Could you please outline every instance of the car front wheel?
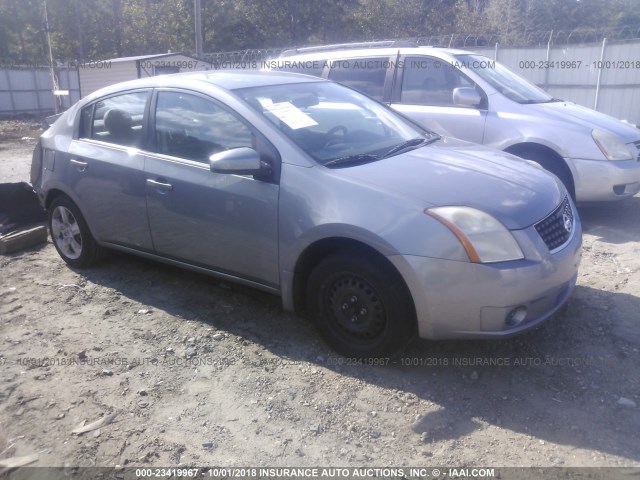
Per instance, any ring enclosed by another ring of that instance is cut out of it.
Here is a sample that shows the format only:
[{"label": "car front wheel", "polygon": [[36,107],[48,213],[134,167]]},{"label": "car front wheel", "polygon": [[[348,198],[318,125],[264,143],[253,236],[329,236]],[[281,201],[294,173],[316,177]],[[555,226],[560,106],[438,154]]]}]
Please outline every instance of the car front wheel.
[{"label": "car front wheel", "polygon": [[376,259],[354,252],[340,252],[326,257],[312,270],[307,286],[307,304],[313,320],[325,340],[333,349],[344,356],[361,358],[390,357],[404,347],[415,335],[415,315],[412,300],[402,279],[392,266],[382,259]]},{"label": "car front wheel", "polygon": [[49,226],[53,242],[56,249],[65,262],[74,267],[87,267],[97,262],[103,254],[103,248],[96,243],[84,219],[77,206],[67,196],[59,196],[53,200],[49,208]]},{"label": "car front wheel", "polygon": [[542,150],[533,148],[527,148],[510,152],[526,160],[530,160],[540,165],[541,167],[557,176],[561,181],[574,201],[576,200],[574,179],[570,170],[562,158],[556,154]]}]

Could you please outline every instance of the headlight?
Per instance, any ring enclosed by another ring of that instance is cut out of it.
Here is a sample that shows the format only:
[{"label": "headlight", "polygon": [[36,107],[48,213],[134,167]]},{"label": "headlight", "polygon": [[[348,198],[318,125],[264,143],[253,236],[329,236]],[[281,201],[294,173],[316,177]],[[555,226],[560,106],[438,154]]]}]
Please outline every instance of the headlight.
[{"label": "headlight", "polygon": [[594,129],[592,132],[592,137],[604,155],[609,160],[629,160],[634,158],[633,154],[626,144],[618,137],[602,130]]},{"label": "headlight", "polygon": [[497,220],[485,212],[470,207],[452,206],[426,209],[425,213],[441,222],[458,238],[465,250],[471,262],[478,263],[489,263],[516,260],[524,258],[522,251],[512,234]]}]

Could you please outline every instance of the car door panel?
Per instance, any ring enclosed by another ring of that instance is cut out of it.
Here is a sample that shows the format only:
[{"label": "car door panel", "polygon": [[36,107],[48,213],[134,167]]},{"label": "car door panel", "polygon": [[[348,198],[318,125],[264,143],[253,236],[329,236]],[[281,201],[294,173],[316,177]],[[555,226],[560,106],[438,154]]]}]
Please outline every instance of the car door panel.
[{"label": "car door panel", "polygon": [[144,157],[139,151],[131,152],[109,145],[101,145],[90,141],[74,140],[70,146],[69,185],[76,194],[82,207],[83,213],[94,235],[97,240],[151,251],[152,247],[147,218],[145,194]]},{"label": "car door panel", "polygon": [[79,116],[78,136],[72,140],[67,153],[69,184],[97,241],[149,251],[153,250],[147,219],[145,192],[144,157],[139,149],[146,131],[146,111],[151,89],[128,92],[100,99],[84,108]]},{"label": "car door panel", "polygon": [[457,69],[445,62],[435,58],[426,56],[420,57],[403,57],[397,70],[397,79],[394,85],[391,107],[404,114],[423,127],[440,134],[450,136],[477,143],[483,143],[483,139],[487,112],[486,108],[478,108],[453,105],[453,92],[454,88],[474,86],[473,82],[464,75]]},{"label": "car door panel", "polygon": [[392,103],[391,107],[410,118],[421,126],[442,135],[453,137],[476,143],[483,144],[484,127],[486,119],[486,112],[473,109],[457,107],[444,107],[417,105],[411,105],[396,103]]},{"label": "car door panel", "polygon": [[149,155],[146,159],[146,189],[148,212],[155,251],[161,255],[234,274],[272,285],[278,285],[277,212],[279,186],[248,177],[213,173],[205,166]]},{"label": "car door panel", "polygon": [[279,186],[277,182],[257,180],[250,176],[214,173],[210,169],[208,158],[214,153],[243,146],[257,149],[256,135],[236,114],[220,103],[210,98],[173,89],[156,91],[152,116],[156,153],[147,155],[145,162],[145,186],[149,222],[155,251],[160,255],[240,276],[272,286],[279,285],[277,221]]}]

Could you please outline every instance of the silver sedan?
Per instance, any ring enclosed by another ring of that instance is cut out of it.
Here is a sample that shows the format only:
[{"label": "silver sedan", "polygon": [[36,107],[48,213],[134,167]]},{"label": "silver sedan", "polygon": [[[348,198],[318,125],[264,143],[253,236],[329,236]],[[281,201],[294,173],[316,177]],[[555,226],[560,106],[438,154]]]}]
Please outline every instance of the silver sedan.
[{"label": "silver sedan", "polygon": [[285,310],[306,311],[330,346],[343,355],[363,357],[389,356],[399,351],[416,335],[424,338],[505,337],[533,327],[553,315],[565,302],[574,288],[580,258],[581,226],[574,204],[560,180],[536,166],[499,151],[437,135],[425,130],[381,104],[346,87],[303,75],[261,72],[228,72],[172,75],[127,82],[95,92],[69,109],[42,135],[33,156],[32,185],[48,211],[52,240],[61,257],[73,267],[87,267],[98,261],[108,248],[124,251],[246,284],[281,296]]}]

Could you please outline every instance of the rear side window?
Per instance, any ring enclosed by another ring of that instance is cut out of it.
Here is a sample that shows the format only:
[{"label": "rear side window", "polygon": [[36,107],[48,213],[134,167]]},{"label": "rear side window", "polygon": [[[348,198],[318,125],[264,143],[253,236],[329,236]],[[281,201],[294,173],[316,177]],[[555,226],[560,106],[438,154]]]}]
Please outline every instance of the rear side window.
[{"label": "rear side window", "polygon": [[237,117],[217,102],[194,95],[177,92],[163,92],[158,92],[155,120],[156,152],[190,160],[207,163],[210,156],[222,151],[240,147],[254,147],[253,134],[249,127]]},{"label": "rear side window", "polygon": [[383,99],[384,85],[388,67],[390,62],[387,57],[374,57],[372,58],[364,58],[337,60],[331,61],[331,69],[328,78],[334,81],[351,87],[371,97],[381,101]]},{"label": "rear side window", "polygon": [[92,139],[129,147],[140,147],[142,144],[145,107],[148,96],[148,92],[136,92],[107,98],[87,107],[81,112],[80,129],[80,137]]},{"label": "rear side window", "polygon": [[400,102],[406,104],[437,106],[455,106],[453,100],[453,89],[460,87],[474,87],[474,83],[472,82],[458,70],[446,63],[437,59],[424,57],[409,57],[404,60],[402,85]]}]

